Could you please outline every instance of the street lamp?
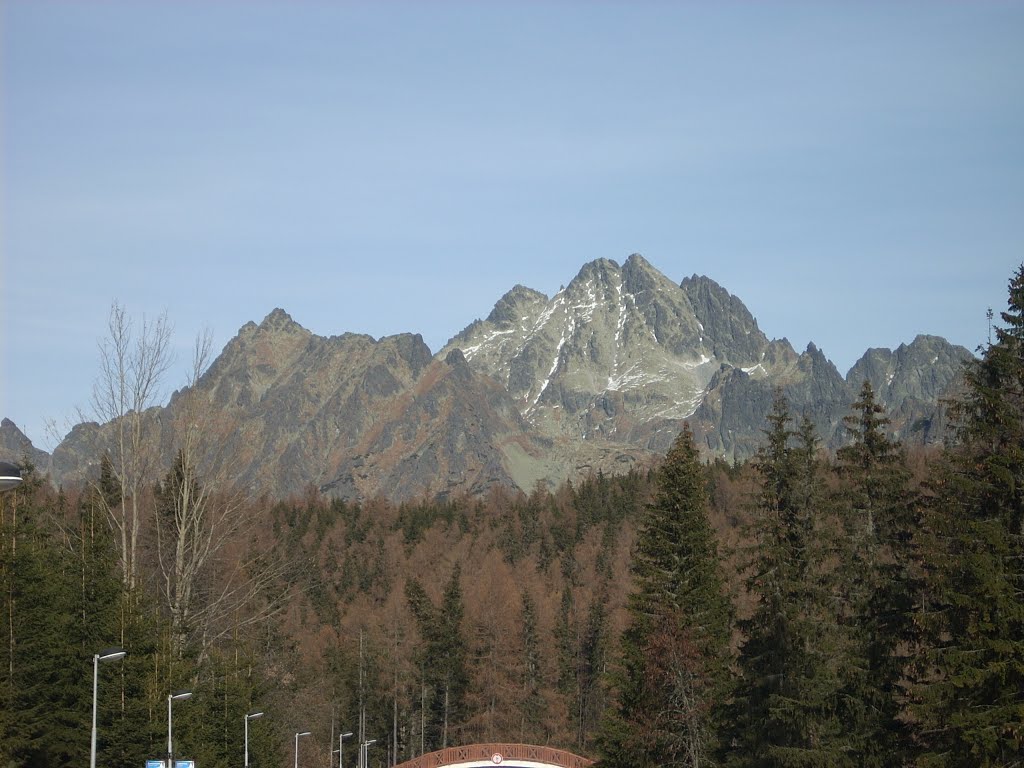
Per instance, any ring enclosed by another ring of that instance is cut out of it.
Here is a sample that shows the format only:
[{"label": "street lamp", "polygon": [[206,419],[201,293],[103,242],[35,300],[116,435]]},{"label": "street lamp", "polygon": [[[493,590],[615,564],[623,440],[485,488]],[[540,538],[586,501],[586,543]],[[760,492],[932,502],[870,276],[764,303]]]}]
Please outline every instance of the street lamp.
[{"label": "street lamp", "polygon": [[172,724],[172,701],[186,700],[193,695],[191,691],[185,690],[178,690],[169,694],[167,699],[168,705],[168,768],[173,768],[174,764],[173,759]]},{"label": "street lamp", "polygon": [[7,462],[0,462],[0,492],[10,490],[21,484],[22,480],[21,469],[17,465]]},{"label": "street lamp", "polygon": [[332,754],[336,751],[339,755],[339,768],[343,768],[343,743],[344,739],[353,736],[353,732],[347,732],[343,733],[339,733],[339,750],[332,750]]},{"label": "street lamp", "polygon": [[96,764],[97,729],[97,699],[98,677],[98,667],[100,661],[112,661],[120,659],[126,655],[126,651],[118,647],[114,647],[103,650],[93,656],[94,667],[93,684],[92,711],[91,750],[90,751],[90,768],[95,768]]},{"label": "street lamp", "polygon": [[247,713],[244,717],[245,732],[244,740],[244,764],[245,768],[248,768],[249,762],[248,755],[249,757],[248,748],[248,721],[261,717],[265,714],[262,710],[257,712]]},{"label": "street lamp", "polygon": [[298,768],[298,741],[300,737],[312,735],[310,731],[305,731],[303,732],[296,732],[295,737],[294,766]]},{"label": "street lamp", "polygon": [[365,741],[361,744],[360,753],[360,768],[367,768],[368,764],[368,747],[373,744],[376,743],[377,739],[372,739]]}]

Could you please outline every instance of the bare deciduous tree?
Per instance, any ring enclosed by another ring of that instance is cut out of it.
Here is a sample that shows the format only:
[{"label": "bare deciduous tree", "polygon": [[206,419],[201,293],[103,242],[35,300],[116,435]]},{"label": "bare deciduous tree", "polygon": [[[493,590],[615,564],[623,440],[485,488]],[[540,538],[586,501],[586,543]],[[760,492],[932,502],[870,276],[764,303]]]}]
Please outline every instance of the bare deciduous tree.
[{"label": "bare deciduous tree", "polygon": [[199,383],[211,359],[212,337],[208,331],[197,336],[188,384],[173,404],[174,433],[178,449],[173,468],[158,492],[157,548],[163,594],[172,622],[177,653],[192,639],[198,642],[201,656],[209,645],[225,633],[267,618],[277,611],[282,601],[270,598],[267,590],[280,581],[280,567],[248,560],[244,548],[244,538],[250,527],[249,500],[230,475],[230,458],[223,453],[235,426],[230,418],[212,405]]},{"label": "bare deciduous tree", "polygon": [[107,505],[107,512],[116,532],[124,584],[130,591],[137,587],[139,539],[142,523],[143,492],[153,480],[157,440],[150,434],[153,425],[146,412],[160,401],[163,380],[172,362],[170,345],[172,329],[165,313],[152,322],[144,316],[137,326],[128,315],[124,307],[115,301],[111,306],[108,321],[108,336],[99,342],[100,372],[93,388],[92,408],[99,423],[110,423],[113,430],[110,458],[120,492],[116,505]]}]

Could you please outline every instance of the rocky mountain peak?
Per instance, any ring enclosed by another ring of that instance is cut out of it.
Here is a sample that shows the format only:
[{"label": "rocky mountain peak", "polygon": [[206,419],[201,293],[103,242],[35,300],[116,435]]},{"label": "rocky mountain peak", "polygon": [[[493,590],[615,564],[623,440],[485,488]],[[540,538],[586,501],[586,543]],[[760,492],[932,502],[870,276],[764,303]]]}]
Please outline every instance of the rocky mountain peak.
[{"label": "rocky mountain peak", "polygon": [[654,292],[660,288],[665,290],[669,284],[674,288],[678,287],[639,254],[635,253],[628,257],[623,265],[621,272],[623,284],[626,291],[636,297],[640,297],[647,292]]},{"label": "rocky mountain peak", "polygon": [[570,283],[567,290],[583,285],[596,283],[600,285],[621,284],[621,271],[618,263],[611,259],[599,258],[584,265]]},{"label": "rocky mountain peak", "polygon": [[523,312],[529,313],[535,311],[536,307],[541,306],[547,303],[548,297],[542,293],[518,284],[498,301],[492,311],[487,317],[487,321],[501,327],[507,327],[520,321]]},{"label": "rocky mountain peak", "polygon": [[[274,309],[259,323],[245,323],[194,389],[216,412],[219,447],[238,486],[285,496],[312,487],[350,500],[382,493],[400,501],[420,494],[481,493],[497,482],[529,490],[539,480],[557,482],[585,470],[622,471],[666,451],[686,419],[708,453],[742,459],[758,449],[776,388],[782,390],[794,414],[811,417],[825,445],[836,447],[847,438],[842,422],[864,379],[869,379],[889,413],[896,436],[923,443],[942,439],[943,416],[938,402],[954,388],[968,351],[927,335],[894,349],[869,349],[844,378],[813,342],[799,355],[786,339],[768,340],[745,305],[712,279],[695,274],[676,283],[637,254],[621,263],[601,257],[588,263],[552,297],[519,284],[503,295],[485,320],[475,320],[433,356],[419,334],[319,336],[298,325],[284,309]],[[56,481],[85,478],[111,441],[110,425],[79,424],[50,456],[42,455]],[[176,427],[187,389],[150,414],[165,461],[173,459]],[[7,418],[0,423],[0,450],[16,454],[29,442]]]},{"label": "rocky mountain peak", "polygon": [[43,451],[35,448],[29,439],[17,426],[11,419],[4,417],[0,422],[0,459],[19,464],[26,458],[38,467],[45,467],[50,456]]},{"label": "rocky mountain peak", "polygon": [[621,267],[616,261],[602,258],[586,263],[570,283],[551,298],[518,286],[502,298],[486,321],[476,321],[453,339],[439,355],[458,347],[474,370],[492,376],[507,387],[525,418],[548,435],[612,436],[638,421],[677,420],[692,413],[713,374],[723,362],[751,369],[762,363],[768,342],[743,304],[712,282],[699,277],[681,286],[665,276],[638,254],[632,254]]},{"label": "rocky mountain peak", "polygon": [[293,330],[293,327],[301,328],[286,311],[280,308],[274,308],[263,320],[259,325],[260,329],[267,332],[287,330]]},{"label": "rocky mountain peak", "polygon": [[883,348],[871,348],[853,365],[847,375],[846,380],[851,389],[859,390],[865,380],[870,383],[878,399],[886,404],[895,433],[898,437],[929,442],[940,441],[944,420],[938,402],[952,392],[959,382],[964,363],[973,356],[965,347],[949,344],[944,338],[919,334],[910,344],[901,344],[894,350]]},{"label": "rocky mountain peak", "polygon": [[728,292],[713,280],[704,276],[694,275],[683,280],[680,286],[689,299],[695,314],[703,329],[703,334],[715,357],[729,362],[738,367],[745,368],[761,364],[770,341],[759,329],[756,321],[742,301]]}]

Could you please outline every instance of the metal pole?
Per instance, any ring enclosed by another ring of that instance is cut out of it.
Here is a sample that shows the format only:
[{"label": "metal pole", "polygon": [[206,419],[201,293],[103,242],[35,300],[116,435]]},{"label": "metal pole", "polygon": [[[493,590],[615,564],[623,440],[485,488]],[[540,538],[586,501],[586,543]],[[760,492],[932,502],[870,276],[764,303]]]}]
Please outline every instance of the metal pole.
[{"label": "metal pole", "polygon": [[90,768],[95,768],[96,764],[97,738],[97,716],[98,666],[100,661],[112,661],[121,659],[127,654],[124,650],[118,647],[103,650],[93,656],[94,666],[92,704],[92,721],[90,755]]},{"label": "metal pole", "polygon": [[297,732],[295,735],[294,760],[294,764],[295,768],[298,768],[298,741],[301,736],[307,736],[312,734],[309,730],[304,732]]},{"label": "metal pole", "polygon": [[[344,739],[353,736],[353,732],[344,732],[340,730],[341,728],[339,723],[339,748],[337,751],[339,755],[339,768],[343,768],[343,745]],[[333,749],[332,754],[333,756]]]},{"label": "metal pole", "polygon": [[248,712],[244,716],[245,729],[244,734],[245,734],[244,739],[245,749],[244,762],[245,768],[248,768],[249,763],[248,744],[248,721],[262,717],[265,713],[262,711]]},{"label": "metal pole", "polygon": [[94,654],[94,664],[93,689],[92,696],[92,722],[91,737],[90,760],[90,768],[96,768],[97,727],[97,697],[98,675],[99,654]]},{"label": "metal pole", "polygon": [[167,768],[173,768],[172,728],[172,698],[173,694],[169,694],[167,699],[168,713],[168,745],[167,749],[168,757],[168,764]]}]

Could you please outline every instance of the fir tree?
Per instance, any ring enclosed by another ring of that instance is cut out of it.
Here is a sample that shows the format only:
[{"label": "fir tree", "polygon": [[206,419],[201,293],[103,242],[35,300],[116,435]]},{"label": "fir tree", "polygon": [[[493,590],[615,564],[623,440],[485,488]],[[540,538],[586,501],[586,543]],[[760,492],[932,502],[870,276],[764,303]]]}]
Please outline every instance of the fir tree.
[{"label": "fir tree", "polygon": [[706,512],[706,478],[687,424],[667,455],[659,473],[657,496],[647,509],[637,543],[633,565],[636,587],[629,604],[631,623],[623,636],[621,669],[617,679],[618,709],[606,719],[598,739],[603,751],[602,765],[612,768],[643,768],[710,765],[718,743],[718,707],[726,694],[730,611],[722,588],[716,545]]},{"label": "fir tree", "polygon": [[853,442],[837,451],[837,468],[840,478],[839,506],[845,521],[846,537],[842,571],[843,594],[846,600],[844,623],[853,651],[843,692],[844,718],[855,738],[853,749],[862,765],[879,767],[903,763],[911,758],[908,720],[904,717],[905,699],[904,685],[908,664],[908,650],[914,639],[914,607],[919,588],[915,575],[914,532],[918,528],[917,503],[909,487],[909,476],[901,445],[886,434],[889,423],[884,407],[876,402],[871,384],[866,380],[844,423]]},{"label": "fir tree", "polygon": [[814,425],[805,418],[799,433],[789,429],[790,416],[786,400],[777,392],[768,420],[765,443],[754,461],[762,482],[755,511],[754,550],[746,589],[758,601],[753,616],[739,624],[746,639],[739,655],[740,678],[731,720],[730,764],[749,766],[849,765],[845,752],[847,740],[837,712],[838,666],[842,657],[840,637],[822,568],[823,548],[814,524],[823,495]]},{"label": "fir tree", "polygon": [[441,629],[435,662],[440,663],[441,685],[443,693],[443,724],[441,746],[446,747],[458,741],[453,735],[467,718],[466,696],[469,688],[469,678],[467,668],[467,650],[464,635],[464,609],[461,585],[461,567],[456,563],[442,596],[440,622]]},{"label": "fir tree", "polygon": [[543,677],[540,639],[538,629],[537,607],[528,590],[524,588],[521,593],[522,609],[522,634],[521,638],[523,653],[522,671],[521,726],[520,741],[527,741],[526,734],[538,734],[545,728],[547,719],[547,705],[541,692]]},{"label": "fir tree", "polygon": [[1024,265],[1010,279],[1008,309],[1000,315],[1005,324],[979,358],[965,367],[965,392],[950,408],[957,434],[932,479],[933,496],[925,517],[928,534],[927,612],[924,619],[928,642],[920,658],[919,704],[916,713],[923,723],[924,754],[922,764],[944,766],[1021,765],[1024,761],[1024,503]]},{"label": "fir tree", "polygon": [[10,763],[31,766],[58,766],[74,762],[88,752],[87,714],[91,703],[91,666],[81,650],[82,637],[76,598],[79,576],[68,551],[49,535],[47,524],[55,513],[53,501],[47,498],[41,479],[30,464],[23,466],[23,483],[19,488],[3,497],[0,552],[0,584],[2,588],[0,624],[4,637],[0,684],[3,705],[0,709],[0,756]]},{"label": "fir tree", "polygon": [[428,751],[446,747],[455,740],[454,735],[466,719],[466,696],[469,685],[467,666],[467,653],[462,623],[464,611],[461,588],[461,568],[456,565],[445,588],[440,607],[434,607],[419,581],[411,578],[406,585],[406,597],[417,623],[421,637],[420,664],[425,705],[425,747]]}]

